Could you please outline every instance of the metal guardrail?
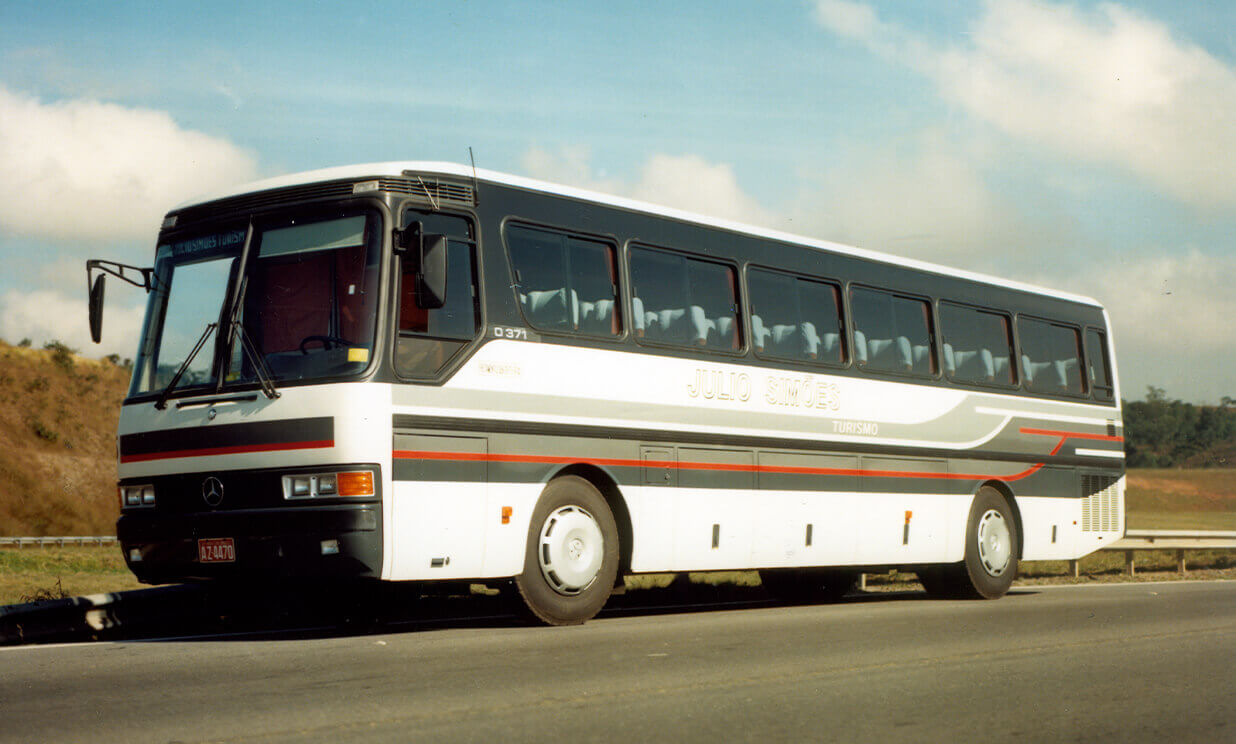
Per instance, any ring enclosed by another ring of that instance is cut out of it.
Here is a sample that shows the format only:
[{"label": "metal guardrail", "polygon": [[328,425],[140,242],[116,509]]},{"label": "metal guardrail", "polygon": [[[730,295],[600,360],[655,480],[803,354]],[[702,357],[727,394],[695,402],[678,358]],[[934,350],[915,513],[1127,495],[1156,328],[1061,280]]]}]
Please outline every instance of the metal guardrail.
[{"label": "metal guardrail", "polygon": [[118,539],[114,536],[56,536],[54,537],[0,537],[0,548],[13,547],[20,549],[27,547],[40,547],[55,546],[62,547],[68,545],[92,545],[103,546],[116,544]]},{"label": "metal guardrail", "polygon": [[[1131,576],[1135,575],[1135,551],[1156,550],[1176,550],[1177,569],[1180,574],[1187,574],[1186,551],[1191,550],[1218,549],[1236,549],[1236,531],[1174,530],[1127,530],[1123,538],[1101,549],[1109,551],[1125,551],[1126,573]],[[1071,561],[1070,566],[1074,576],[1078,576],[1078,561]]]},{"label": "metal guardrail", "polygon": [[[1126,572],[1130,575],[1136,575],[1134,551],[1159,550],[1176,550],[1177,569],[1180,574],[1187,573],[1186,551],[1210,549],[1236,549],[1236,531],[1176,530],[1127,530],[1123,538],[1100,549],[1107,551],[1124,551],[1126,555]],[[92,545],[103,546],[117,544],[116,536],[57,536],[53,537],[0,537],[0,548],[9,547],[18,548],[75,545]],[[1071,560],[1069,565],[1074,578],[1080,575],[1079,560]]]}]

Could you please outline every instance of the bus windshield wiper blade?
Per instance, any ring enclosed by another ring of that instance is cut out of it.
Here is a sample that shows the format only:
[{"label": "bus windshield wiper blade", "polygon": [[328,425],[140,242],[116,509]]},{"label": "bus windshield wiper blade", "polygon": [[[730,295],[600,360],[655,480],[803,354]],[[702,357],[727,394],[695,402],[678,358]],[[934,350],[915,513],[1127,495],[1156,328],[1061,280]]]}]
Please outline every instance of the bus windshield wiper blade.
[{"label": "bus windshield wiper blade", "polygon": [[[240,319],[241,312],[247,291],[249,278],[245,276],[239,284],[237,292],[233,300],[231,312],[228,321],[229,336],[228,341],[233,348],[239,340],[242,354],[249,358],[263,394],[270,400],[281,397],[273,382],[273,375],[266,365],[263,357],[254,346]],[[244,251],[247,253],[253,229],[251,224]],[[219,389],[222,389],[224,377],[220,376]]]},{"label": "bus windshield wiper blade", "polygon": [[233,331],[233,343],[239,339],[243,353],[248,356],[253,366],[254,373],[258,380],[262,393],[269,399],[275,399],[281,396],[273,382],[273,377],[262,356],[257,351],[250,340],[241,323],[233,321],[232,325]]},{"label": "bus windshield wiper blade", "polygon": [[155,403],[155,408],[159,410],[166,409],[167,401],[191,363],[200,351],[209,336],[217,327],[218,323],[209,323],[194,347],[163,391]]}]

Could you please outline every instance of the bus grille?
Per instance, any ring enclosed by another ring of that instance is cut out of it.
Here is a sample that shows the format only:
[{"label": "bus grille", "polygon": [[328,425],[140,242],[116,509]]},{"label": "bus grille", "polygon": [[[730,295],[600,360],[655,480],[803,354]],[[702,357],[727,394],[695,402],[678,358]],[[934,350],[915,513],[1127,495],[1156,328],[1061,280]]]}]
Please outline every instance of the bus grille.
[{"label": "bus grille", "polygon": [[1083,498],[1081,532],[1112,532],[1121,530],[1121,516],[1123,512],[1122,495],[1118,486],[1119,479],[1111,476],[1093,475],[1083,475],[1081,479],[1081,494]]}]

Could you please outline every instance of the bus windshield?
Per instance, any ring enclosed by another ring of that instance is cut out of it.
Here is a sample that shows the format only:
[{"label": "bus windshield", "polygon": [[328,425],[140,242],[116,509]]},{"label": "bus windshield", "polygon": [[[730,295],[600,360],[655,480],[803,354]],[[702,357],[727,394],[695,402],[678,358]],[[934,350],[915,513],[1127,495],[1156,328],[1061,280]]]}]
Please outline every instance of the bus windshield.
[{"label": "bus windshield", "polygon": [[[226,338],[206,345],[190,363],[175,390],[252,384],[260,379],[256,360],[242,348],[244,335],[275,383],[355,374],[367,368],[373,349],[377,301],[381,218],[376,212],[361,211],[319,220],[286,219],[255,224],[245,268],[239,269],[246,229],[229,229],[159,245],[152,291],[129,395],[156,393],[165,389],[211,323],[219,323]],[[240,282],[237,307],[226,307],[236,283]],[[215,352],[228,355],[221,365]],[[230,319],[236,319],[238,328],[231,332]]]}]

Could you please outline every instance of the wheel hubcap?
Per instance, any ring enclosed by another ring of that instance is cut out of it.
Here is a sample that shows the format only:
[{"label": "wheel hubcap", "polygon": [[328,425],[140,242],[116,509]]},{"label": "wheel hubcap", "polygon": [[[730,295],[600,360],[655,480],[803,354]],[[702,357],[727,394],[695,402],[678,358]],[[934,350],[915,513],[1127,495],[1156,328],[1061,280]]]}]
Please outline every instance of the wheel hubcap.
[{"label": "wheel hubcap", "polygon": [[1012,541],[1009,526],[1003,515],[995,510],[987,510],[981,517],[978,527],[978,549],[980,559],[987,573],[992,576],[1001,576],[1009,565],[1012,554]]},{"label": "wheel hubcap", "polygon": [[602,564],[604,552],[604,540],[599,525],[591,514],[577,506],[564,506],[550,514],[540,531],[538,559],[542,574],[550,586],[557,592],[564,595],[575,595],[589,587],[595,580]]}]

